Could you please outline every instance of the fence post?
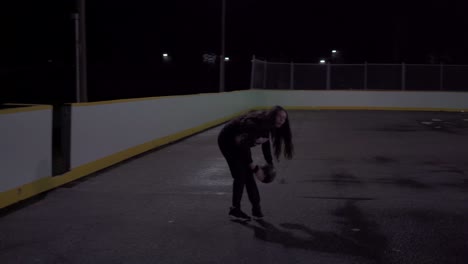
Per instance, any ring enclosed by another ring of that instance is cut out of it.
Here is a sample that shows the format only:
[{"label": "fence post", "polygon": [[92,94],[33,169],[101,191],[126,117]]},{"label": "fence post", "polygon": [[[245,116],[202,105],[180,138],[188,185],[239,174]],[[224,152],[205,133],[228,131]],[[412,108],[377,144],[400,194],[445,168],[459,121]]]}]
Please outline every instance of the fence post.
[{"label": "fence post", "polygon": [[263,83],[263,89],[266,89],[267,77],[267,62],[265,59],[264,64],[264,68]]},{"label": "fence post", "polygon": [[294,64],[292,61],[290,64],[290,89],[293,90],[294,90]]},{"label": "fence post", "polygon": [[402,79],[401,88],[402,90],[406,90],[406,66],[404,62],[402,64],[402,77],[401,75]]},{"label": "fence post", "polygon": [[255,72],[255,55],[253,55],[251,63],[251,76],[250,85],[250,89],[253,89],[254,88]]},{"label": "fence post", "polygon": [[367,90],[368,86],[367,88],[367,81],[368,77],[367,74],[368,76],[367,67],[367,60],[364,64],[364,90]]},{"label": "fence post", "polygon": [[329,90],[330,90],[331,86],[331,66],[329,62],[327,62],[326,84],[326,89]]},{"label": "fence post", "polygon": [[440,90],[443,90],[443,80],[444,82],[443,76],[444,78],[443,71],[443,64],[441,61],[440,66]]}]

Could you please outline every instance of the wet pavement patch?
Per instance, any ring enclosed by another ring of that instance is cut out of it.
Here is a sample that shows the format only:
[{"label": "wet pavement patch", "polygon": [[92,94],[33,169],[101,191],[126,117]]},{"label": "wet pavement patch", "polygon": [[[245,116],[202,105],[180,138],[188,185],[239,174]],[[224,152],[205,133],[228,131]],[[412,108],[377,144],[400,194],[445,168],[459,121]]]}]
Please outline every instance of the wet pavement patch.
[{"label": "wet pavement patch", "polygon": [[[465,212],[458,212],[440,211],[427,208],[409,209],[409,210],[401,208],[387,215],[387,218],[404,221],[405,224],[401,225],[400,229],[401,235],[411,242],[406,248],[401,248],[404,258],[400,257],[400,261],[396,261],[391,263],[442,263],[446,264],[467,263],[468,255],[466,248],[466,237],[468,233],[467,223],[468,217]],[[402,260],[409,260],[410,256],[412,261],[407,262]],[[415,261],[413,260],[424,260],[426,261]]]},{"label": "wet pavement patch", "polygon": [[362,182],[363,181],[352,179],[345,180],[343,179],[319,179],[315,180],[310,180],[298,181],[301,183],[332,183],[338,186],[338,185],[342,185],[361,184]]},{"label": "wet pavement patch", "polygon": [[[266,242],[279,244],[286,248],[292,248],[306,250],[316,252],[321,252],[344,255],[349,255],[375,259],[379,257],[385,247],[386,239],[378,234],[368,234],[369,229],[364,226],[364,234],[356,234],[360,232],[352,231],[352,235],[348,234],[343,235],[335,233],[312,229],[303,224],[295,223],[282,223],[277,226],[265,220],[256,220],[252,222],[246,222],[234,221],[254,231],[254,238]],[[378,239],[380,242],[373,241],[372,243],[363,240],[360,238],[369,239]],[[354,224],[358,224],[356,221]]]},{"label": "wet pavement patch", "polygon": [[450,183],[445,183],[441,184],[441,186],[451,188],[457,189],[462,192],[468,192],[468,178],[465,178],[458,182]]},{"label": "wet pavement patch", "polygon": [[430,170],[428,170],[432,173],[451,173],[461,175],[465,175],[465,171],[459,168],[454,164],[452,164],[445,162],[429,160],[430,161],[424,161],[419,164],[435,167]]},{"label": "wet pavement patch", "polygon": [[396,185],[400,187],[403,187],[415,189],[429,189],[433,188],[431,186],[409,178],[382,178],[376,180],[376,183],[381,184],[392,184]]},{"label": "wet pavement patch", "polygon": [[421,164],[425,165],[438,166],[445,166],[445,163],[438,161],[432,160],[429,160],[421,162]]},{"label": "wet pavement patch", "polygon": [[329,232],[310,228],[307,225],[299,223],[282,223],[277,226],[265,220],[257,220],[249,222],[233,221],[253,230],[254,232],[254,238],[266,242],[279,244],[286,248],[293,248],[318,252],[322,252],[335,254],[357,256],[373,260],[379,263],[382,259],[387,246],[387,239],[384,235],[380,233],[378,225],[368,220],[362,212],[356,205],[357,202],[368,200],[372,200],[372,198],[346,197],[309,197],[309,198],[345,200],[344,205],[331,212],[338,219],[334,222],[339,225],[339,232]]},{"label": "wet pavement patch", "polygon": [[397,125],[388,126],[375,129],[378,131],[389,132],[417,132],[422,130],[418,127],[413,125],[399,124],[395,124]]},{"label": "wet pavement patch", "polygon": [[331,182],[332,182],[337,186],[351,184],[358,184],[362,182],[357,178],[357,177],[350,173],[344,172],[342,173],[336,173],[332,174],[332,177]]},{"label": "wet pavement patch", "polygon": [[418,120],[418,123],[424,127],[425,128],[430,130],[454,134],[463,134],[464,130],[468,128],[468,122],[464,121],[464,119],[458,118],[445,119],[431,118],[433,119],[422,120]]},{"label": "wet pavement patch", "polygon": [[379,228],[377,224],[368,220],[362,212],[356,205],[357,201],[353,200],[348,200],[345,205],[336,209],[333,213],[335,216],[339,218],[336,222],[341,225],[341,236],[345,237],[351,241],[356,247],[354,253],[358,255],[377,260],[382,260],[387,244],[387,238],[379,232]]},{"label": "wet pavement patch", "polygon": [[413,179],[397,179],[393,182],[398,185],[402,187],[407,187],[417,189],[426,189],[430,188],[430,186],[423,183],[417,181]]},{"label": "wet pavement patch", "polygon": [[449,118],[434,118],[422,119],[410,120],[404,123],[388,125],[376,128],[375,131],[392,132],[415,132],[428,131],[426,130],[456,134],[464,134],[468,133],[468,123],[466,118],[454,118],[453,116]]},{"label": "wet pavement patch", "polygon": [[341,173],[334,173],[332,174],[330,179],[325,179],[307,180],[301,181],[299,182],[306,183],[321,183],[319,182],[328,183],[332,183],[336,186],[341,186],[351,184],[360,184],[363,182],[357,178],[357,177],[350,173],[344,172]]},{"label": "wet pavement patch", "polygon": [[364,197],[332,197],[314,196],[302,196],[302,198],[311,199],[320,199],[329,200],[327,199],[334,200],[343,200],[360,201],[366,201],[375,200],[374,198]]},{"label": "wet pavement patch", "polygon": [[389,157],[383,156],[375,156],[373,159],[374,162],[376,163],[383,164],[394,163],[398,162],[397,160]]},{"label": "wet pavement patch", "polygon": [[431,170],[432,173],[452,173],[461,175],[465,175],[465,172],[463,170],[454,168],[445,168],[447,169],[443,169]]}]

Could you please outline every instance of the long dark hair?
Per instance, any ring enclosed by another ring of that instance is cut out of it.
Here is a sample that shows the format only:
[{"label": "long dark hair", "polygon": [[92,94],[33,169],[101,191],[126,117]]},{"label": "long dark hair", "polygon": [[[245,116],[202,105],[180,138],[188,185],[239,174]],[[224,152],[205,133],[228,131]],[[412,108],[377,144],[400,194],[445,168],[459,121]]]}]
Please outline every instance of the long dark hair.
[{"label": "long dark hair", "polygon": [[289,115],[285,109],[280,106],[275,106],[270,110],[269,114],[271,121],[274,122],[277,115],[280,111],[284,111],[287,116],[285,121],[283,125],[279,128],[274,127],[272,130],[273,144],[274,152],[275,156],[278,161],[282,151],[284,144],[284,149],[283,153],[285,158],[291,160],[294,154],[294,146],[292,142],[292,136],[289,119]]}]

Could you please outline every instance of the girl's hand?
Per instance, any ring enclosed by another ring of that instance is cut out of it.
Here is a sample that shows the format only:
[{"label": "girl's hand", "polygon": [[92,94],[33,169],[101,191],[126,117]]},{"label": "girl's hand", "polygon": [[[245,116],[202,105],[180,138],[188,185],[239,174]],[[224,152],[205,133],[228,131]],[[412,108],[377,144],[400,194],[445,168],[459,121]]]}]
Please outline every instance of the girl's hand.
[{"label": "girl's hand", "polygon": [[246,138],[246,135],[244,134],[240,134],[242,135],[239,135],[235,137],[235,141],[237,144],[241,144],[244,139]]},{"label": "girl's hand", "polygon": [[256,143],[257,145],[262,144],[268,141],[270,139],[261,137],[257,139],[256,138]]},{"label": "girl's hand", "polygon": [[260,170],[259,168],[255,174],[254,172],[254,175],[257,179],[258,180],[262,182],[264,181],[265,177],[263,170],[260,167]]}]

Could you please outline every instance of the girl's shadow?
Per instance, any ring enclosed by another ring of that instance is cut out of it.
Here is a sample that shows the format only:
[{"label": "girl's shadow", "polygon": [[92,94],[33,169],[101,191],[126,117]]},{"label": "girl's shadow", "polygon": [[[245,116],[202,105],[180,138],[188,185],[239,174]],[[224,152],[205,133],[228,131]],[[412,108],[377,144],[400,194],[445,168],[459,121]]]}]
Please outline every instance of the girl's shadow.
[{"label": "girl's shadow", "polygon": [[[286,223],[280,224],[281,229],[264,220],[255,220],[253,223],[234,221],[253,230],[255,238],[268,242],[280,244],[287,248],[293,248],[330,253],[334,253],[364,257],[374,259],[379,259],[384,250],[385,245],[379,242],[373,243],[364,243],[357,237],[351,236],[344,236],[331,232],[326,232],[313,230],[301,224]],[[299,231],[305,235],[300,237],[294,234],[293,231]]]}]

